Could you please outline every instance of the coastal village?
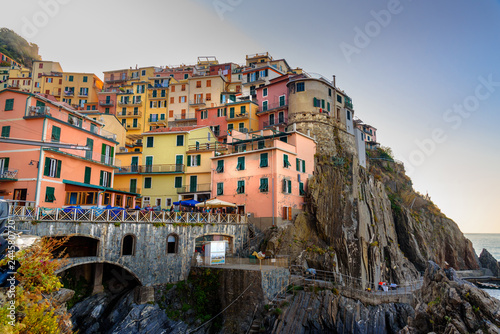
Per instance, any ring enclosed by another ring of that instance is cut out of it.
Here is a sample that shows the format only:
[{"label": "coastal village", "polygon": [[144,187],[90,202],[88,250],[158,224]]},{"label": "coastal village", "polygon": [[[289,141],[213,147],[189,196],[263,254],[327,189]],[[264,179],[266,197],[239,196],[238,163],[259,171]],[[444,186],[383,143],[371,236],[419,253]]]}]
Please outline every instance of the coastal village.
[{"label": "coastal village", "polygon": [[[34,60],[32,68],[26,68],[1,53],[0,82],[1,133],[0,166],[0,197],[24,205],[46,208],[61,208],[72,206],[87,208],[119,207],[127,209],[146,208],[156,211],[179,210],[179,204],[203,202],[215,198],[237,205],[230,212],[247,216],[251,222],[263,228],[288,222],[303,209],[308,181],[315,168],[316,134],[297,130],[297,121],[302,114],[320,114],[341,131],[354,138],[360,165],[366,167],[366,150],[377,148],[376,128],[362,122],[355,114],[351,98],[337,86],[335,76],[328,78],[290,66],[285,59],[275,59],[268,53],[246,55],[244,64],[221,63],[214,57],[199,57],[193,65],[136,67],[105,71],[103,81],[94,73],[65,72],[59,62]],[[195,210],[181,205],[180,210]],[[53,143],[51,148],[39,143]]]}]

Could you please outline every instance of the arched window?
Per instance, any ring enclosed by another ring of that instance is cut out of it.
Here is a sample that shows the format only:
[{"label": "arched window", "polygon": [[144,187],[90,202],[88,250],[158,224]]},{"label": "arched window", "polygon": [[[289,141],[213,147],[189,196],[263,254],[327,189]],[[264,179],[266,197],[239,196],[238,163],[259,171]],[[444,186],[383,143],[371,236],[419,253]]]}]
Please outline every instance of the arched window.
[{"label": "arched window", "polygon": [[177,253],[178,249],[178,236],[174,234],[172,234],[167,237],[167,254],[172,254]]},{"label": "arched window", "polygon": [[128,255],[135,255],[135,236],[129,234],[124,237],[122,241],[122,254],[123,256]]}]

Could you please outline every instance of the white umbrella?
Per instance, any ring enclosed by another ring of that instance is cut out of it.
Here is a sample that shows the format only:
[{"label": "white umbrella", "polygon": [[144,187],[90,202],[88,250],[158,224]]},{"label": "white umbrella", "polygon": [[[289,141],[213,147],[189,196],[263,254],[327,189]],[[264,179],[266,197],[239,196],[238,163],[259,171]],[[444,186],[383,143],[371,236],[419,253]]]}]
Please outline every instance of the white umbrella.
[{"label": "white umbrella", "polygon": [[211,208],[230,207],[237,207],[237,205],[233,203],[223,201],[219,199],[215,198],[211,199],[210,199],[205,202],[201,202],[195,205],[197,207],[207,207]]}]

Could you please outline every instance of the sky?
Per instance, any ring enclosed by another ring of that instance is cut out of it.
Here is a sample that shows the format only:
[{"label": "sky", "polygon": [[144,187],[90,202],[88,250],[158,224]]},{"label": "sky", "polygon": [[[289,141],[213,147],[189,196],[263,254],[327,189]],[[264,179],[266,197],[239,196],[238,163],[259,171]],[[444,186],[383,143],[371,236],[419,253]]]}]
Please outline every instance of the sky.
[{"label": "sky", "polygon": [[301,1],[295,0],[105,0],[25,0],[21,1],[3,1],[0,26],[10,28],[37,45],[44,60],[59,61],[64,71],[96,73],[102,80],[104,71],[131,67],[194,64],[198,56],[216,56],[220,62],[244,63],[246,54],[268,52],[276,59],[285,58],[290,65],[330,78],[336,74],[336,84],[352,98],[356,116],[377,128],[377,140],[384,146],[391,147],[396,158],[404,162],[416,190],[429,195],[445,214],[456,222],[464,233],[500,233],[500,215],[496,214],[496,205],[500,205],[500,131],[496,128],[500,121],[500,3],[492,0],[467,1],[463,0],[422,1],[408,0],[374,0],[370,1],[330,0]]}]

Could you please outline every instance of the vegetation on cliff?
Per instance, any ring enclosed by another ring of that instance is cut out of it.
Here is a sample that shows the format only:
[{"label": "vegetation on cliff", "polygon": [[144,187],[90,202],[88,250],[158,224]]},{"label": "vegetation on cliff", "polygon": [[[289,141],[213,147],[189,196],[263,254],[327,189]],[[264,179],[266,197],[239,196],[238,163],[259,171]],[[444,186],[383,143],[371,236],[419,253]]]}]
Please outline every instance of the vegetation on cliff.
[{"label": "vegetation on cliff", "polygon": [[21,63],[25,66],[31,68],[33,60],[40,60],[41,58],[38,53],[38,47],[35,43],[30,43],[22,37],[11,30],[7,28],[0,28],[0,52],[13,59]]}]

